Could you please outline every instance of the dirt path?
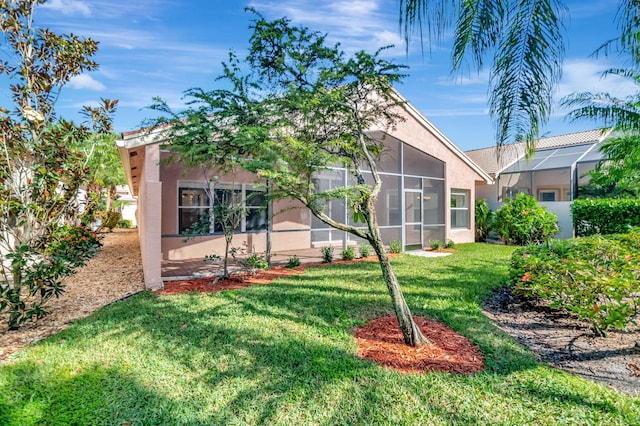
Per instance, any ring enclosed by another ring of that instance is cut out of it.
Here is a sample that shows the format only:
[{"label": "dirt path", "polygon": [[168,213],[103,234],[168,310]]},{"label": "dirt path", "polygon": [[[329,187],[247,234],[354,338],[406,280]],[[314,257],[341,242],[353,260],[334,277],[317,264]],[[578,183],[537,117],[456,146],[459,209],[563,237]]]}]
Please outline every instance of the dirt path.
[{"label": "dirt path", "polygon": [[144,290],[144,282],[137,230],[117,230],[104,236],[103,247],[98,254],[73,276],[67,277],[64,281],[67,290],[60,298],[51,300],[48,305],[51,314],[35,324],[29,322],[17,331],[8,331],[4,325],[0,325],[0,361],[6,360],[10,355],[27,346],[65,328],[72,321],[89,315],[101,307],[128,295]]}]

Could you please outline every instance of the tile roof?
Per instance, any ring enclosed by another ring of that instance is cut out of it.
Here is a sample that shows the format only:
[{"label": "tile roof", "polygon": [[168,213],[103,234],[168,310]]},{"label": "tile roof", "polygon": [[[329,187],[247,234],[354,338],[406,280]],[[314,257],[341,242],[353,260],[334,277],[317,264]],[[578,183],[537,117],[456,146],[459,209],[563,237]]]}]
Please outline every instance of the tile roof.
[{"label": "tile roof", "polygon": [[[496,175],[526,154],[526,146],[524,142],[519,142],[506,145],[499,150],[496,146],[467,151],[465,152],[473,161],[489,174]],[[542,138],[535,141],[535,145],[537,150],[562,147],[596,142],[604,139],[611,133],[611,129],[594,129],[591,130],[561,135]]]}]

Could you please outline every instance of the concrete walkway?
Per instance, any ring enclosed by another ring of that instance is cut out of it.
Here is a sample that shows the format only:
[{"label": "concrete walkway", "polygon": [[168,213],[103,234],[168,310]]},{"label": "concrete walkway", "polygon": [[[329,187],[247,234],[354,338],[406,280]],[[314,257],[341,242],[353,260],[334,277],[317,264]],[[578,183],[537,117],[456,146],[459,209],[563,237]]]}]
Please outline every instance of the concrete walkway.
[{"label": "concrete walkway", "polygon": [[[171,281],[218,276],[222,274],[222,261],[208,261],[198,258],[199,259],[176,260],[174,261],[162,260],[162,281]],[[272,253],[271,265],[285,265],[290,258],[297,256],[301,263],[318,263],[322,262],[321,248],[311,248],[309,249]],[[452,253],[440,252],[437,253],[424,250],[413,250],[405,252],[405,254],[423,257],[438,257],[450,255]],[[234,272],[242,270],[242,266],[237,263],[230,256],[229,263],[229,268],[230,272]],[[341,248],[336,247],[334,251],[334,259],[340,259]]]}]

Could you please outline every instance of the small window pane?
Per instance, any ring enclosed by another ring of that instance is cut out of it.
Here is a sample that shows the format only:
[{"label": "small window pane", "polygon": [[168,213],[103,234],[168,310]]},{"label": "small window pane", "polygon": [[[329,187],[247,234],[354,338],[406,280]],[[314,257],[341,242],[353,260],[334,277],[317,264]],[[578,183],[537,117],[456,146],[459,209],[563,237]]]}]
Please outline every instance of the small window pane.
[{"label": "small window pane", "polygon": [[209,200],[205,190],[201,188],[179,188],[179,206],[198,206],[203,207],[209,205]]}]

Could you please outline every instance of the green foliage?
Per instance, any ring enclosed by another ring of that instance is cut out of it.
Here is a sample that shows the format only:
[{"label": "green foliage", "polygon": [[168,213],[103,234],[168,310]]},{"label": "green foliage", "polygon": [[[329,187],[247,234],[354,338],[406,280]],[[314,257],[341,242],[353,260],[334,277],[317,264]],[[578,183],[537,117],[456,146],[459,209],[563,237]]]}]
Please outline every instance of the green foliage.
[{"label": "green foliage", "polygon": [[61,90],[74,77],[96,69],[98,64],[93,60],[99,44],[94,40],[73,35],[58,34],[48,29],[39,29],[34,26],[34,9],[44,1],[27,0],[0,3],[0,28],[3,58],[0,62],[0,81],[6,84],[7,97],[0,110],[0,142],[3,146],[0,161],[0,260],[1,312],[8,308],[10,327],[15,328],[27,319],[35,319],[47,314],[42,304],[53,295],[57,296],[62,293],[61,278],[71,273],[71,264],[65,259],[69,252],[58,257],[49,244],[55,244],[55,234],[61,223],[75,223],[78,218],[78,194],[80,189],[91,183],[87,176],[89,155],[81,146],[111,131],[111,116],[118,101],[103,99],[99,107],[84,107],[82,113],[87,119],[81,126],[61,118],[55,108]]},{"label": "green foliage", "polygon": [[130,229],[134,227],[133,224],[132,220],[128,219],[119,219],[117,223],[117,228],[126,229]]},{"label": "green foliage", "polygon": [[297,255],[294,255],[287,260],[285,267],[288,268],[293,269],[299,267],[301,264],[301,262]]},{"label": "green foliage", "polygon": [[640,199],[589,199],[585,200],[575,200],[571,206],[574,228],[577,236],[586,236],[596,234],[615,234],[627,232],[631,227],[640,226]]},{"label": "green foliage", "polygon": [[436,239],[430,239],[429,242],[430,248],[433,250],[437,250],[441,248],[442,247],[442,243],[440,240]]},{"label": "green foliage", "polygon": [[640,198],[640,136],[633,133],[627,133],[622,136],[606,139],[600,148],[606,159],[597,164],[596,168],[588,172],[590,178],[589,183],[578,188],[578,198]]},{"label": "green foliage", "polygon": [[513,254],[510,272],[510,279],[516,290],[524,295],[549,300],[552,307],[565,309],[577,314],[579,318],[590,322],[597,334],[602,335],[609,328],[624,328],[638,312],[638,295],[640,291],[640,227],[626,234],[613,235],[605,237],[597,235],[569,240],[556,240],[545,244],[529,246],[517,249]]},{"label": "green foliage", "polygon": [[561,75],[564,51],[563,28],[564,7],[561,2],[552,0],[529,2],[515,6],[504,3],[474,0],[453,2],[430,2],[426,0],[400,0],[400,17],[407,43],[411,38],[412,29],[428,30],[428,40],[432,43],[453,34],[452,63],[453,71],[461,71],[469,66],[479,71],[488,68],[490,76],[489,101],[490,112],[496,124],[496,141],[499,146],[515,140],[518,135],[523,135],[533,148],[533,140],[541,127],[549,118],[554,91]]},{"label": "green foliage", "polygon": [[494,216],[494,212],[490,209],[486,200],[484,199],[476,199],[475,204],[475,242],[485,242],[487,238],[492,225],[492,223]]},{"label": "green foliage", "polygon": [[102,224],[102,228],[105,228],[111,231],[117,226],[120,220],[122,220],[122,213],[115,211],[111,210],[104,213],[104,219]]},{"label": "green foliage", "polygon": [[330,246],[325,246],[321,248],[321,253],[323,262],[327,263],[331,263],[333,261],[334,255],[334,247],[329,245]]},{"label": "green foliage", "polygon": [[400,240],[393,240],[389,242],[389,249],[390,253],[392,253],[397,254],[402,252],[402,244]]},{"label": "green foliage", "polygon": [[[376,215],[375,205],[383,185],[377,168],[384,145],[382,138],[370,133],[369,129],[389,130],[404,118],[401,107],[404,102],[393,87],[402,80],[404,68],[384,58],[384,47],[372,53],[361,51],[348,55],[336,44],[329,44],[326,34],[301,26],[295,26],[286,18],[269,21],[253,10],[256,17],[252,20],[248,54],[243,61],[234,52],[230,52],[228,62],[223,65],[224,88],[207,92],[201,89],[191,89],[185,93],[190,107],[185,111],[175,114],[164,101],[157,100],[152,108],[166,115],[155,121],[156,126],[170,123],[166,133],[175,151],[192,166],[206,168],[231,163],[255,174],[260,181],[270,183],[271,199],[295,199],[309,209],[314,216],[331,227],[348,232],[370,243],[377,251],[384,249]],[[417,346],[426,341],[419,328],[412,326],[413,320],[387,257],[381,257],[381,266],[402,327],[405,342]],[[344,167],[350,175],[350,186],[325,188],[315,184],[317,177],[336,165]],[[349,211],[348,217],[367,226],[355,227],[330,215],[327,207],[334,199],[344,202]],[[248,69],[243,71],[241,65],[246,65]]]},{"label": "green foliage", "polygon": [[533,197],[523,193],[518,193],[514,200],[509,200],[496,212],[494,222],[494,229],[506,244],[521,245],[540,243],[547,241],[557,233],[559,229],[557,224],[558,220],[556,214],[549,212],[543,207],[538,205],[537,201]]},{"label": "green foliage", "polygon": [[354,260],[356,255],[355,247],[351,246],[349,246],[341,252],[341,256],[343,260]]},{"label": "green foliage", "polygon": [[420,306],[415,315],[433,318],[471,339],[483,352],[486,370],[470,375],[444,373],[402,374],[356,357],[353,328],[392,311],[377,264],[362,263],[308,269],[301,275],[282,277],[268,285],[217,293],[212,297],[189,294],[162,296],[148,291],[114,303],[70,325],[65,330],[27,348],[0,365],[0,424],[9,426],[114,424],[189,425],[393,425],[634,425],[640,418],[638,399],[538,361],[531,352],[501,330],[483,314],[482,300],[506,278],[508,261],[513,248],[500,245],[460,244],[458,255],[430,259],[408,256],[393,261],[409,302]]},{"label": "green foliage", "polygon": [[244,259],[239,260],[243,266],[249,269],[265,269],[269,266],[265,256],[257,253],[253,253]]},{"label": "green foliage", "polygon": [[27,321],[39,319],[49,313],[44,305],[53,296],[58,297],[63,293],[62,278],[74,274],[74,269],[82,266],[97,253],[101,246],[96,234],[83,227],[73,227],[66,224],[51,231],[48,242],[43,242],[42,248],[31,248],[27,246],[21,246],[4,257],[11,263],[11,269],[15,272],[14,279],[0,282],[0,314],[6,314],[7,325],[11,329],[16,329]]},{"label": "green foliage", "polygon": [[455,242],[453,240],[449,239],[444,246],[444,247],[448,249],[455,248]]},{"label": "green foliage", "polygon": [[370,256],[371,252],[371,247],[366,244],[361,244],[359,247],[359,253],[361,257],[365,258]]}]

